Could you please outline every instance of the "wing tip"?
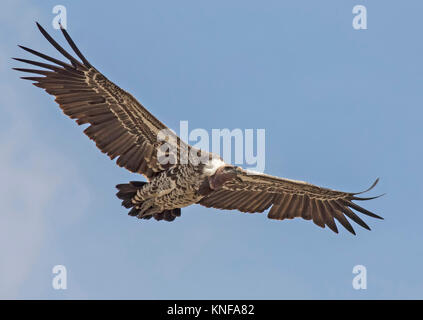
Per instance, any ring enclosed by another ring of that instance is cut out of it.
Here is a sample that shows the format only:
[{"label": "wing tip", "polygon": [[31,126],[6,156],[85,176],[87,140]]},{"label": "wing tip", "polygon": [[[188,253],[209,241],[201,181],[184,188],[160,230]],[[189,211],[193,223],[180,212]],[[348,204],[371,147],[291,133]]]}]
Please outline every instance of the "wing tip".
[{"label": "wing tip", "polygon": [[37,27],[41,32],[45,32],[45,30],[38,21],[35,21],[35,23]]},{"label": "wing tip", "polygon": [[363,191],[355,193],[352,193],[352,195],[356,195],[365,193],[371,190],[377,185],[380,180],[380,178],[378,177],[369,188]]},{"label": "wing tip", "polygon": [[354,200],[363,201],[367,200],[371,200],[379,198],[386,195],[386,193],[381,194],[376,196],[370,197],[356,197],[354,196],[350,199]]}]

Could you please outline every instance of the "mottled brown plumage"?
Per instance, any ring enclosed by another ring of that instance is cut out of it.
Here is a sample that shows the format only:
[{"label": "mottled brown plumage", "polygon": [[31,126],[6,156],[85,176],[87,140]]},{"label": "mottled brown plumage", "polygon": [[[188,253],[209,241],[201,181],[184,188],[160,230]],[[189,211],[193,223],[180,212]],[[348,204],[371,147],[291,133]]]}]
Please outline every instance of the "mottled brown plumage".
[{"label": "mottled brown plumage", "polygon": [[[44,36],[70,63],[64,62],[23,46],[21,48],[53,64],[18,58],[13,59],[44,69],[13,68],[16,70],[41,75],[34,77],[23,77],[55,97],[55,100],[66,115],[75,120],[80,125],[89,124],[84,133],[95,142],[98,148],[112,159],[118,158],[116,163],[132,172],[143,174],[149,182],[133,182],[117,185],[117,195],[122,201],[122,205],[130,209],[129,215],[144,219],[153,217],[157,220],[171,221],[181,215],[181,208],[198,203],[204,206],[230,210],[234,209],[244,212],[262,212],[270,208],[268,218],[280,220],[300,217],[307,220],[311,220],[320,227],[328,226],[333,232],[338,232],[335,219],[349,231],[355,234],[354,230],[346,217],[363,227],[370,230],[367,225],[352,209],[375,218],[382,218],[357,205],[353,200],[368,200],[374,198],[359,198],[357,193],[342,192],[319,187],[303,182],[249,172],[238,167],[225,164],[219,156],[203,153],[206,161],[198,163],[186,160],[188,154],[200,155],[200,151],[182,141],[131,95],[110,81],[89,63],[76,46],[66,31],[62,29],[63,34],[68,43],[80,60],[78,60],[66,51],[37,23],[38,28]],[[170,137],[165,141],[157,138],[164,129]],[[174,151],[166,151],[164,155],[160,151],[165,142]],[[163,162],[161,157],[174,155],[173,161]],[[367,191],[375,186],[377,181]]]}]

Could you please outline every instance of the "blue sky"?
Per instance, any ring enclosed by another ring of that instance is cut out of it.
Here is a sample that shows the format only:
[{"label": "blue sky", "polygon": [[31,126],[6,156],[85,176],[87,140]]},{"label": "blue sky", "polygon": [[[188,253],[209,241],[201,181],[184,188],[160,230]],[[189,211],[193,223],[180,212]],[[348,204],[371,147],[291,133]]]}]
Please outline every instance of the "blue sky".
[{"label": "blue sky", "polygon": [[[45,1],[41,2],[5,0],[0,15],[0,109],[0,153],[1,193],[0,238],[0,298],[67,299],[71,298],[186,299],[218,298],[265,299],[319,298],[324,299],[423,298],[422,199],[422,109],[423,43],[421,39],[423,2],[419,1],[230,1],[142,1],[117,4],[98,1]],[[88,60],[111,80],[130,92],[171,128],[178,129],[180,120],[189,120],[190,128],[266,128],[266,173],[305,181],[339,190],[358,191],[365,189],[377,176],[382,179],[373,194],[388,193],[385,197],[365,203],[367,208],[385,217],[384,221],[366,219],[373,231],[356,228],[357,237],[343,230],[338,235],[304,220],[271,221],[262,214],[251,215],[192,206],[182,210],[182,217],[171,223],[138,220],[127,216],[115,195],[115,185],[139,178],[118,167],[97,149],[76,124],[64,116],[48,94],[24,81],[10,67],[19,65],[10,56],[29,57],[15,45],[20,44],[59,57],[36,29],[34,21],[38,21],[63,44],[61,34],[52,28],[52,8],[58,4],[67,6],[69,32]],[[68,290],[52,289],[52,267],[59,264],[67,266]],[[368,13],[368,30],[354,30],[352,8],[358,4],[366,5]],[[353,267],[360,264],[367,267],[367,290],[353,290]]]}]

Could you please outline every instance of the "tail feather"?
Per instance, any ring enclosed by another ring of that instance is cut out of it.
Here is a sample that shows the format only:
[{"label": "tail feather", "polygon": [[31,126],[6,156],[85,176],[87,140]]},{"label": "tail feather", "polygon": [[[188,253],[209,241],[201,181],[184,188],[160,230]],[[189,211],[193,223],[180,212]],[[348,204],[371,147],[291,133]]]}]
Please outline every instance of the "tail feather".
[{"label": "tail feather", "polygon": [[177,217],[179,217],[181,214],[181,210],[180,208],[176,208],[171,210],[166,210],[160,213],[154,215],[154,218],[159,221],[159,220],[172,221]]},{"label": "tail feather", "polygon": [[[123,200],[121,205],[128,209],[132,207],[135,209],[135,207],[133,207],[132,199],[136,194],[138,189],[142,188],[147,182],[133,181],[132,181],[127,184],[119,184],[115,187],[119,190],[116,195],[119,199]],[[131,212],[134,210],[131,210],[129,214],[132,215]]]},{"label": "tail feather", "polygon": [[[136,181],[132,181],[127,184],[119,184],[115,186],[119,190],[116,194],[118,198],[122,200],[122,205],[126,208],[131,209],[128,213],[128,215],[133,216],[137,216],[141,209],[137,209],[132,201],[133,197],[136,195],[137,191],[143,187],[147,182]],[[176,208],[171,210],[166,210],[162,212],[151,215],[147,215],[140,218],[145,219],[149,219],[153,217],[157,220],[173,221],[177,217],[181,216],[181,208]]]}]

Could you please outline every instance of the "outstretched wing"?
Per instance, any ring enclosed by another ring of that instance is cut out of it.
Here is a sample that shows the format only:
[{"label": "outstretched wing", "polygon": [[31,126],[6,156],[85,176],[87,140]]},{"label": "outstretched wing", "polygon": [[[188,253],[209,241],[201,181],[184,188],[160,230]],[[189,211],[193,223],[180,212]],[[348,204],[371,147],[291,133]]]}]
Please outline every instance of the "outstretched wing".
[{"label": "outstretched wing", "polygon": [[[275,177],[263,174],[251,174],[244,170],[239,170],[236,178],[225,183],[222,188],[212,192],[200,201],[200,205],[221,209],[235,209],[248,213],[261,212],[271,207],[267,218],[280,220],[300,217],[306,220],[311,220],[317,225],[323,228],[327,225],[334,232],[339,233],[334,218],[349,231],[355,235],[354,229],[346,218],[347,217],[361,226],[369,230],[369,227],[352,209],[375,218],[384,219],[351,201],[356,200],[368,200],[376,198],[363,198],[356,196],[360,193],[351,193],[337,191],[316,186],[305,182]],[[369,189],[361,193],[369,191],[377,184],[378,178]]]},{"label": "outstretched wing", "polygon": [[[90,124],[83,132],[95,142],[98,148],[112,159],[118,157],[117,164],[133,172],[141,173],[150,178],[164,169],[157,159],[157,149],[162,144],[156,137],[161,130],[168,130],[166,126],[158,120],[130,94],[119,87],[109,80],[89,63],[76,46],[65,29],[62,28],[62,32],[68,43],[80,60],[79,61],[65,50],[37,23],[38,28],[44,36],[63,56],[69,60],[70,64],[56,59],[31,49],[21,46],[24,50],[53,63],[49,64],[25,59],[13,58],[16,60],[43,68],[48,70],[15,68],[15,70],[42,75],[35,77],[21,77],[25,79],[34,81],[34,85],[44,89],[50,94],[56,97],[56,101],[65,114],[74,119],[79,125]],[[167,143],[174,143],[177,151],[184,144],[185,149],[191,147],[186,145],[175,135],[169,131],[167,136],[174,135]]]}]

